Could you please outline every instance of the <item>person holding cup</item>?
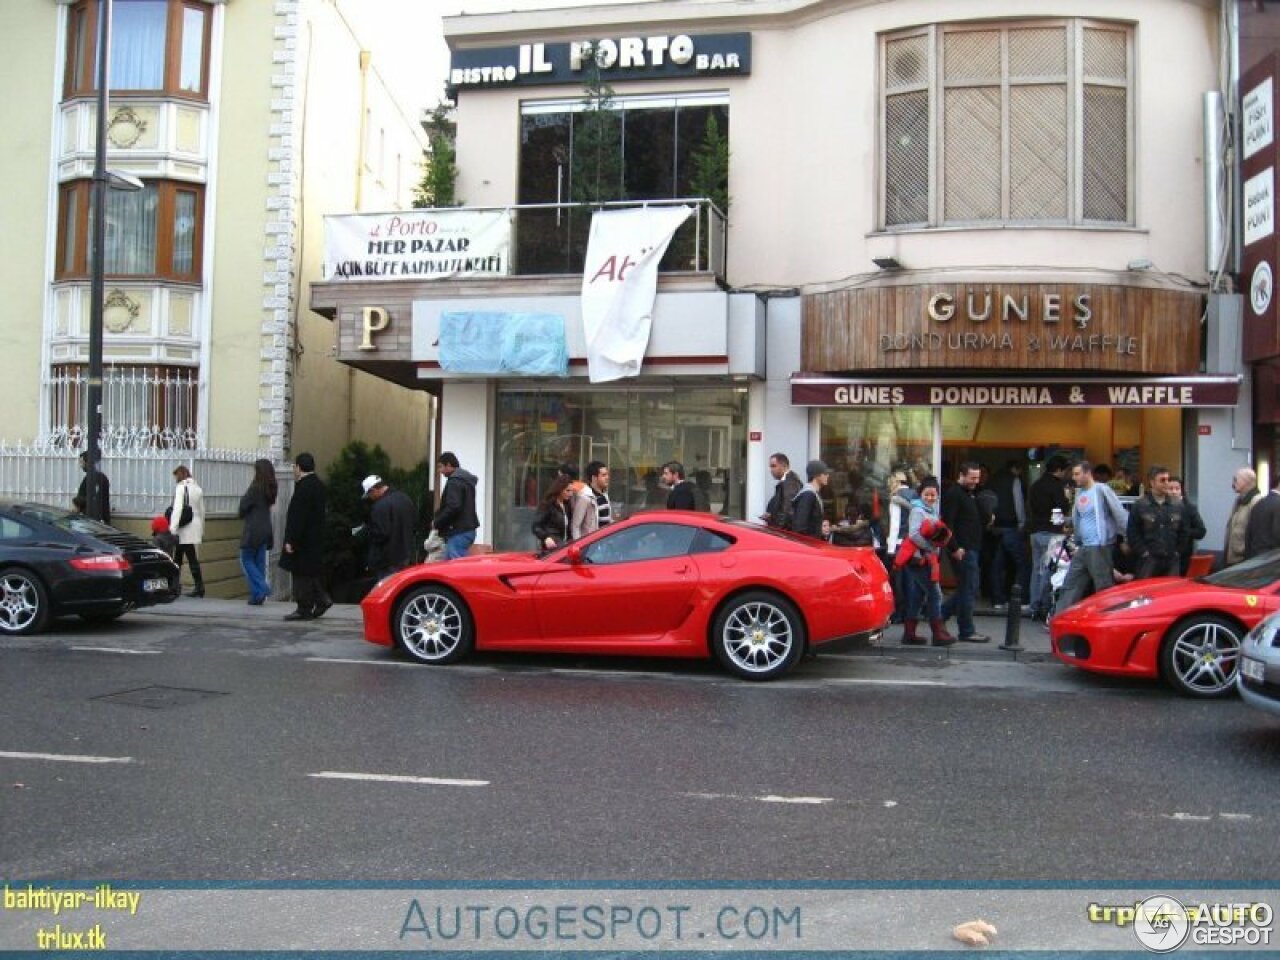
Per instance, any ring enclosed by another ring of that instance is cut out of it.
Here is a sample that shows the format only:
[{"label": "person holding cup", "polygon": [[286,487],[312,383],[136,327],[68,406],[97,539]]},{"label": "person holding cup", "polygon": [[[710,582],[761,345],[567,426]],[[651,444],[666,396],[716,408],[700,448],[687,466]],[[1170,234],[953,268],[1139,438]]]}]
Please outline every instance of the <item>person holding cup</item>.
[{"label": "person holding cup", "polygon": [[1056,454],[1047,461],[1043,475],[1031,486],[1029,497],[1029,527],[1031,539],[1031,554],[1032,572],[1029,602],[1032,619],[1044,621],[1052,605],[1051,584],[1045,561],[1048,550],[1053,538],[1062,534],[1066,517],[1071,507],[1071,501],[1067,488],[1066,476],[1069,465],[1065,457]]}]

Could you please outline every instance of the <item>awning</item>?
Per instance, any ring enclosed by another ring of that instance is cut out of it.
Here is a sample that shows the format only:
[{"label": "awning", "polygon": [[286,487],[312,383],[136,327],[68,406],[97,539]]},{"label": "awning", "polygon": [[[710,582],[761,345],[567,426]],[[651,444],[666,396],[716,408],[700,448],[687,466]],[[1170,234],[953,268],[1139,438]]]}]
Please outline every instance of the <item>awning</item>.
[{"label": "awning", "polygon": [[1067,407],[1166,408],[1232,407],[1237,404],[1241,379],[1239,375],[1213,375],[1174,377],[1132,377],[1076,379],[1061,378],[993,379],[875,378],[848,378],[799,373],[791,377],[791,402],[793,406],[821,407],[1006,407],[1034,408]]}]

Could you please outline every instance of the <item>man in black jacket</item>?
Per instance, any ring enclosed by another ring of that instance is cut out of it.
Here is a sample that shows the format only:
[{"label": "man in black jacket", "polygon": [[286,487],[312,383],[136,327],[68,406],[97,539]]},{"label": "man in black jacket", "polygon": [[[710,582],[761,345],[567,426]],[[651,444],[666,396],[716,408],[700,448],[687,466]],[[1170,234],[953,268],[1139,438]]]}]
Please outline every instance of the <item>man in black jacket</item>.
[{"label": "man in black jacket", "polygon": [[465,556],[475,540],[479,522],[476,506],[476,489],[478,481],[474,475],[462,468],[454,453],[447,451],[440,455],[437,464],[438,471],[446,480],[439,507],[433,521],[433,527],[446,542],[444,560],[458,559]]},{"label": "man in black jacket", "polygon": [[1247,522],[1244,559],[1249,559],[1273,550],[1280,549],[1280,483],[1266,495],[1261,497],[1255,501]]},{"label": "man in black jacket", "polygon": [[985,524],[975,494],[980,479],[981,465],[971,461],[960,465],[956,482],[945,494],[942,501],[942,520],[952,532],[951,557],[957,581],[956,592],[943,604],[942,613],[944,621],[954,615],[957,620],[959,641],[981,643],[988,642],[990,638],[977,632],[973,617],[973,613],[980,581],[980,557]]},{"label": "man in black jacket", "polygon": [[698,506],[694,483],[686,478],[686,473],[684,465],[676,460],[663,464],[661,476],[662,483],[669,488],[666,504],[666,509],[691,510],[696,510]]},{"label": "man in black jacket", "polygon": [[368,527],[369,537],[368,568],[378,581],[411,565],[414,560],[414,529],[416,518],[416,509],[412,500],[403,492],[392,488],[377,475],[370,475],[361,483],[365,498],[372,502]]},{"label": "man in black jacket", "polygon": [[283,618],[292,621],[319,618],[333,603],[323,586],[323,543],[326,509],[325,487],[315,473],[315,461],[310,453],[299,453],[294,462],[295,487],[287,511],[283,550],[280,562],[281,567],[292,574],[296,609]]},{"label": "man in black jacket", "polygon": [[824,518],[824,509],[821,498],[821,491],[830,481],[830,469],[823,461],[814,459],[806,465],[806,475],[809,482],[796,496],[793,503],[793,531],[818,539],[822,538],[822,526]]},{"label": "man in black jacket", "polygon": [[1033,619],[1045,620],[1052,605],[1052,593],[1045,558],[1052,539],[1063,532],[1064,523],[1071,513],[1072,503],[1067,491],[1066,474],[1069,464],[1065,457],[1056,454],[1047,461],[1043,475],[1031,486],[1029,498],[1029,526],[1031,537],[1031,588],[1028,600]]},{"label": "man in black jacket", "polygon": [[1152,465],[1148,471],[1147,491],[1130,508],[1126,542],[1136,562],[1136,579],[1179,575],[1179,550],[1187,524],[1186,512],[1183,504],[1172,500],[1168,495],[1169,471],[1164,466]]},{"label": "man in black jacket", "polygon": [[768,466],[770,473],[777,482],[773,494],[766,507],[766,512],[759,518],[769,526],[782,529],[791,529],[792,524],[793,502],[803,485],[798,475],[790,469],[789,458],[782,452],[771,455]]}]

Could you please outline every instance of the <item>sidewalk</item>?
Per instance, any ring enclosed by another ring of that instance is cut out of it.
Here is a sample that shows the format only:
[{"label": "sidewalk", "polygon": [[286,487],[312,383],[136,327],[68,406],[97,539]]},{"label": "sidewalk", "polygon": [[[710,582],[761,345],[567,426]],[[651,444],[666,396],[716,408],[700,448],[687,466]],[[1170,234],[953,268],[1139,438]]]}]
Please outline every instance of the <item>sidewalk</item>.
[{"label": "sidewalk", "polygon": [[[1002,660],[1032,662],[1052,659],[1049,633],[1042,624],[1036,623],[1024,616],[1019,623],[1019,644],[1023,649],[1017,652],[1000,649],[1005,637],[1007,620],[1005,615],[979,606],[975,620],[978,632],[992,638],[985,644],[957,643],[949,647],[903,646],[899,643],[902,633],[902,626],[892,625],[887,628],[879,644],[851,647],[845,652],[869,656],[917,657],[927,659]],[[286,622],[282,618],[295,608],[292,602],[269,601],[261,606],[251,606],[242,600],[181,597],[172,603],[136,610],[130,616],[179,617],[211,622],[252,621],[277,623],[282,628],[311,629],[319,623],[350,630],[358,636],[363,628],[360,608],[353,604],[334,604],[319,621]],[[921,635],[928,636],[927,624],[921,623]],[[955,633],[955,620],[948,623],[950,631]]]}]

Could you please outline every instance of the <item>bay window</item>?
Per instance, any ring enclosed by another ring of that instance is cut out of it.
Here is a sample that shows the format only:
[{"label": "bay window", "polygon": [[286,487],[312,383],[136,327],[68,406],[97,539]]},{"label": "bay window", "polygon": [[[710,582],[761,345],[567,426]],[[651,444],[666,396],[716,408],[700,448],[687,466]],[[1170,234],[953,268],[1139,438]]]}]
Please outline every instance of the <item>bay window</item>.
[{"label": "bay window", "polygon": [[[109,87],[113,93],[142,93],[204,98],[207,94],[208,59],[211,5],[195,0],[114,0],[112,7],[112,30]],[[87,95],[95,92],[97,79],[96,60],[99,0],[80,0],[69,12],[65,93],[67,97]]]},{"label": "bay window", "polygon": [[[147,181],[143,191],[107,190],[104,271],[108,277],[144,277],[189,282],[200,281],[203,185],[172,181]],[[87,241],[93,231],[92,181],[82,180],[62,184],[60,193],[57,279],[87,278],[92,268],[92,252]]]}]

